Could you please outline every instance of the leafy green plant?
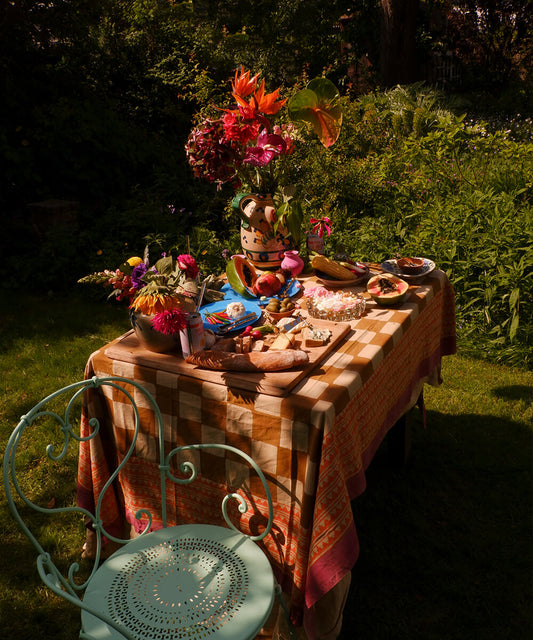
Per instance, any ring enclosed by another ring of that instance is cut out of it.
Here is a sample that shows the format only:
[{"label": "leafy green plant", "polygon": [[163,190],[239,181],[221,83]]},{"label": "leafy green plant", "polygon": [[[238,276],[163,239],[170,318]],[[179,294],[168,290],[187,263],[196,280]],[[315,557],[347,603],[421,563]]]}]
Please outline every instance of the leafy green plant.
[{"label": "leafy green plant", "polygon": [[[442,105],[439,95],[419,86],[364,96],[361,100],[345,105],[343,130],[337,146],[325,162],[313,155],[302,160],[302,170],[307,180],[309,209],[325,211],[332,221],[334,231],[328,242],[331,251],[350,252],[355,258],[377,262],[396,254],[423,255],[432,259],[449,275],[456,292],[458,325],[463,347],[472,353],[500,361],[532,364],[531,351],[533,336],[533,182],[533,147],[530,137],[521,135],[516,123],[512,131],[469,120]],[[526,118],[524,125],[526,132],[530,125]]]}]

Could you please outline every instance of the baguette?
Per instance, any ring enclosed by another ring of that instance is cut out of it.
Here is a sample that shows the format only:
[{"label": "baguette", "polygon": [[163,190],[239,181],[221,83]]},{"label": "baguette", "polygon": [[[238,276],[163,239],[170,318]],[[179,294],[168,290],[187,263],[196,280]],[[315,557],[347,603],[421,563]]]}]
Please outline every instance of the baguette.
[{"label": "baguette", "polygon": [[280,371],[306,364],[309,359],[308,354],[300,350],[291,349],[280,351],[252,352],[246,354],[242,354],[214,351],[202,351],[192,354],[186,358],[186,362],[203,368],[218,370],[253,372],[258,371]]}]

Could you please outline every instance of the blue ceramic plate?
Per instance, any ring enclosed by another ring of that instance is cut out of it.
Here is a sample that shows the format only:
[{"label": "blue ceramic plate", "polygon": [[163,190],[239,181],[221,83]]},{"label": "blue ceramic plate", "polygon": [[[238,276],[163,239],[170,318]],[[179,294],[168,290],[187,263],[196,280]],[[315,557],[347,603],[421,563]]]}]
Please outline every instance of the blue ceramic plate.
[{"label": "blue ceramic plate", "polygon": [[239,297],[238,296],[232,299],[227,296],[224,300],[211,303],[201,307],[200,312],[203,322],[204,329],[209,329],[217,333],[224,332],[224,330],[227,325],[222,323],[218,324],[212,324],[207,319],[207,314],[224,311],[229,303],[237,301],[242,302],[244,306],[247,315],[252,314],[252,316],[243,321],[242,325],[237,325],[235,330],[242,330],[245,326],[252,325],[260,318],[262,312],[258,304],[252,301],[247,301]]},{"label": "blue ceramic plate", "polygon": [[[259,303],[260,297],[256,297],[252,299],[248,299],[241,296],[227,283],[220,289],[225,295],[224,301],[228,302],[233,301],[240,301],[245,303],[248,301]],[[298,294],[302,290],[302,285],[297,279],[293,279],[278,292],[275,297],[287,296],[292,297]]]}]

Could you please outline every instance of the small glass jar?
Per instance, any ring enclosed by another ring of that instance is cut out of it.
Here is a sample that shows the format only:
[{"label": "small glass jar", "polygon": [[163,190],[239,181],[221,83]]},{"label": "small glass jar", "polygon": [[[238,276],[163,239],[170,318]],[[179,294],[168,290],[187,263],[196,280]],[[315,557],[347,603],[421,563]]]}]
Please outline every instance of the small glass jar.
[{"label": "small glass jar", "polygon": [[311,233],[307,233],[306,240],[307,248],[309,252],[313,252],[321,254],[324,254],[324,242],[323,237],[316,234]]}]

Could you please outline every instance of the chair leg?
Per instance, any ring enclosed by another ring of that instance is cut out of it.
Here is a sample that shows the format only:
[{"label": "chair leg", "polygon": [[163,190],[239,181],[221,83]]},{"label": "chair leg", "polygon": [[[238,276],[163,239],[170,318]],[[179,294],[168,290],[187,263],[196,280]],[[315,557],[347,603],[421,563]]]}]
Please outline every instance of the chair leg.
[{"label": "chair leg", "polygon": [[290,618],[290,615],[285,602],[283,598],[283,594],[280,586],[276,583],[275,591],[278,598],[287,623],[289,633],[292,640],[297,640],[296,633],[294,627]]}]

